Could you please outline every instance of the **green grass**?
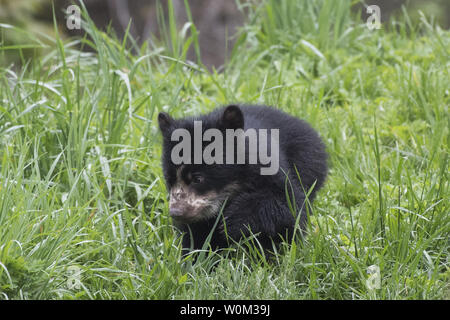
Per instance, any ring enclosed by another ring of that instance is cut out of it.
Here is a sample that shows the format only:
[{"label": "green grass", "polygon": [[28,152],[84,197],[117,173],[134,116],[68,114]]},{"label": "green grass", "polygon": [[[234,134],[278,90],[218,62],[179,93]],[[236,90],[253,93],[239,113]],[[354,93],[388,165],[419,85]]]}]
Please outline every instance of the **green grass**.
[{"label": "green grass", "polygon": [[[131,38],[119,39],[98,31],[85,14],[83,26],[90,35],[77,41],[31,35],[20,47],[0,47],[1,56],[14,52],[22,57],[22,65],[3,65],[0,69],[0,299],[387,299],[450,299],[448,154],[450,85],[450,34],[424,19],[418,24],[400,22],[372,31],[352,17],[345,1],[266,1],[260,6],[247,6],[248,21],[241,31],[223,72],[209,71],[201,65],[200,54],[195,64],[184,59],[189,46],[199,53],[197,29],[188,24],[182,33],[176,31],[173,13],[164,23],[163,42],[145,43],[139,47]],[[307,236],[289,246],[270,263],[239,246],[226,255],[203,251],[194,264],[192,257],[182,258],[180,248],[180,239],[169,218],[167,196],[160,166],[161,140],[155,119],[158,112],[164,110],[176,116],[197,114],[231,102],[260,103],[276,106],[311,123],[320,133],[327,145],[331,168],[327,183],[318,195],[309,218]],[[380,267],[381,285],[378,290],[367,287],[368,268],[373,265]],[[28,61],[20,55],[21,48],[39,48],[45,54]],[[80,272],[81,286],[70,286],[75,266]],[[0,34],[24,31],[0,24]],[[94,53],[78,51],[79,42],[94,49]]]}]

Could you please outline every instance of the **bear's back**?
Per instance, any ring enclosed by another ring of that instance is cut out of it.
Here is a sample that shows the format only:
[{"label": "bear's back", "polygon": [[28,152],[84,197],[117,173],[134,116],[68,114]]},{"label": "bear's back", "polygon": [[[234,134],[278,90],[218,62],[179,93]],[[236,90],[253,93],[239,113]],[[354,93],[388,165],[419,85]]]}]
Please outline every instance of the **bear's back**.
[{"label": "bear's back", "polygon": [[248,105],[240,107],[244,115],[245,123],[245,130],[249,128],[260,129],[279,129],[279,138],[280,166],[284,172],[287,172],[291,180],[298,181],[297,170],[301,178],[303,186],[308,189],[316,182],[315,190],[319,189],[322,185],[327,174],[327,154],[325,150],[325,146],[317,132],[305,121],[297,118],[273,107],[265,106]]}]

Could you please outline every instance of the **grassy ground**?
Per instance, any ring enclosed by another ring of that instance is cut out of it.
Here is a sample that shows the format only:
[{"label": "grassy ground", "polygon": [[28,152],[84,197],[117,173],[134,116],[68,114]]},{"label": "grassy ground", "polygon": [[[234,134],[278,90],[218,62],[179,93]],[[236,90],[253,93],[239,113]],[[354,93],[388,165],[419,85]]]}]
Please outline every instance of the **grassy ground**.
[{"label": "grassy ground", "polygon": [[[200,56],[196,64],[184,60],[188,46],[198,51],[195,26],[189,25],[181,32],[176,32],[173,17],[166,21],[165,40],[161,45],[147,44],[137,47],[131,39],[117,40],[100,32],[89,22],[83,24],[90,36],[81,41],[96,53],[79,52],[76,42],[33,35],[23,46],[0,47],[0,55],[30,47],[41,48],[44,55],[20,66],[0,66],[0,299],[222,299],[450,299],[449,239],[450,231],[448,176],[450,33],[432,25],[427,18],[415,26],[405,17],[405,22],[370,31],[366,25],[351,19],[347,1],[272,1],[248,9],[248,23],[238,36],[237,43],[222,72],[209,72],[202,66]],[[262,103],[276,106],[311,123],[325,139],[330,157],[331,171],[326,185],[319,193],[309,220],[307,237],[287,248],[270,263],[238,248],[230,257],[204,251],[193,265],[192,257],[181,258],[180,239],[168,216],[167,196],[160,167],[161,140],[155,120],[157,112],[165,110],[176,116],[200,113],[231,102]],[[11,26],[0,25],[0,33],[21,31]],[[376,289],[376,275],[369,271],[379,268],[380,286]]]}]

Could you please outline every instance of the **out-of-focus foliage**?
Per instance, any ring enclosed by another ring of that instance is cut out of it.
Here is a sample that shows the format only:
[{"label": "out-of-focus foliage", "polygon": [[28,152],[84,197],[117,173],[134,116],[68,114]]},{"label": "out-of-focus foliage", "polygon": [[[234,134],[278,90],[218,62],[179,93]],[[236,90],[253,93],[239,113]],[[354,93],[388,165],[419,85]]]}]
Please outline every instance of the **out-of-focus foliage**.
[{"label": "out-of-focus foliage", "polygon": [[411,2],[411,6],[407,8],[409,13],[413,21],[420,19],[419,11],[421,11],[427,16],[431,16],[435,18],[438,25],[439,25],[443,28],[450,28],[450,1],[446,0],[415,0]]},{"label": "out-of-focus foliage", "polygon": [[[0,58],[0,65],[20,62],[22,58],[28,58],[40,53],[39,46],[35,46],[33,39],[30,39],[29,33],[25,32],[21,32],[17,29],[26,30],[30,30],[36,33],[40,33],[52,36],[54,32],[52,20],[44,19],[46,17],[51,16],[51,2],[47,0],[0,0],[0,22],[3,26],[0,30],[0,47],[17,48],[18,45],[22,47],[22,57],[19,56],[15,50],[4,50]],[[10,28],[6,26],[13,26],[17,28]]]},{"label": "out-of-focus foliage", "polygon": [[[127,26],[128,17],[132,19],[132,24],[130,30],[130,34],[141,41],[146,40],[151,33],[158,33],[156,23],[147,17],[149,12],[155,9],[157,0],[121,0],[119,7],[115,1],[103,0],[85,0],[84,2],[93,21],[103,30],[111,20],[111,27],[120,35],[124,33]],[[47,34],[53,37],[54,30],[53,25],[52,0],[0,0],[0,23],[12,25],[21,29],[30,30]],[[373,0],[369,1],[365,0],[366,5],[378,4],[381,8],[382,20],[386,22],[390,18],[403,19],[406,11],[413,24],[420,20],[420,10],[428,17],[434,17],[437,24],[444,28],[450,28],[450,1],[446,0]],[[205,64],[215,64],[208,56],[216,57],[218,51],[213,42],[223,40],[218,36],[224,32],[224,27],[218,19],[222,19],[219,12],[215,13],[214,17],[210,17],[210,10],[205,14],[199,15],[195,22],[200,28],[200,34],[204,35],[212,30],[216,30],[206,40],[209,45],[203,45],[202,49],[213,48],[212,52],[201,53]],[[25,33],[2,29],[0,33],[0,46],[14,46],[20,44],[23,48],[22,55],[26,58],[37,54],[41,51],[23,45],[30,42]],[[77,3],[77,0],[53,0],[54,10],[57,16],[61,35],[69,31],[64,27],[63,12],[71,2]],[[20,62],[22,58],[7,51],[0,56],[0,64],[8,64],[12,62]],[[238,6],[231,6],[223,7],[217,8],[224,17],[228,16],[239,15]],[[203,10],[204,6],[194,5],[202,1],[211,6],[209,0],[187,0],[192,3],[193,17],[197,16],[195,10]],[[227,29],[230,33],[242,21],[231,19],[227,25]],[[182,5],[184,0],[173,0],[175,7]],[[133,31],[142,29],[145,31],[133,35]],[[366,10],[362,9],[363,19],[365,19]],[[249,0],[240,0],[239,4],[243,4]],[[359,4],[357,0],[352,3]],[[403,4],[406,10],[402,10]],[[147,18],[142,18],[143,14]]]},{"label": "out-of-focus foliage", "polygon": [[24,26],[31,23],[35,22],[33,18],[36,14],[45,7],[51,2],[47,0],[0,0],[0,18],[2,22],[15,23],[15,24]]},{"label": "out-of-focus foliage", "polygon": [[[156,6],[157,0],[134,1],[122,0],[119,7],[115,1],[84,0],[85,4],[93,21],[101,28],[106,27],[108,19],[112,22],[111,26],[119,35],[124,33],[127,25],[126,21],[122,21],[118,24],[116,20],[125,20],[131,18],[133,22],[130,32],[139,29],[148,30],[140,34],[133,35],[142,41],[152,33],[157,33],[156,25],[150,23],[149,19],[142,19],[142,12],[147,11]],[[22,29],[54,36],[52,0],[0,0],[0,23],[11,25]],[[363,1],[367,4],[376,4],[380,6],[382,17],[385,22],[391,18],[402,19],[406,11],[413,24],[420,19],[420,10],[427,16],[435,18],[437,24],[444,28],[450,28],[450,0],[412,0],[408,1],[400,0],[374,0],[372,1]],[[22,62],[33,56],[38,56],[42,51],[32,45],[34,39],[28,39],[28,34],[9,29],[1,28],[0,33],[0,47],[14,47],[20,44],[23,49],[21,57],[9,50],[4,50],[0,58],[0,64],[5,65]],[[195,21],[195,23],[203,28],[204,33],[217,28],[217,32],[213,32],[214,36],[207,39],[210,47],[215,48],[213,42],[223,31],[223,26],[215,19],[208,19],[208,14],[204,15],[199,15],[199,19],[204,21]],[[77,3],[77,1],[63,0],[54,0],[53,4],[60,28],[59,32],[63,35],[68,31],[64,26],[63,16],[64,9],[72,2]],[[202,6],[193,6],[200,1],[187,0],[193,4],[192,9],[195,17],[195,10],[202,10]],[[233,20],[227,26],[228,30],[232,30],[240,20]],[[208,59],[208,51],[203,57],[204,63],[213,63],[214,59]],[[233,15],[233,11],[229,8],[222,7],[217,10],[227,10],[227,15]],[[182,4],[184,0],[174,0],[174,4]],[[239,9],[235,7],[235,15],[239,15]],[[242,0],[238,3],[244,3],[249,0]],[[359,1],[347,1],[353,4]],[[145,24],[145,26],[139,26],[135,24]],[[404,4],[406,10],[401,10]],[[363,20],[365,13],[362,9]],[[213,52],[209,54],[215,56]]]}]

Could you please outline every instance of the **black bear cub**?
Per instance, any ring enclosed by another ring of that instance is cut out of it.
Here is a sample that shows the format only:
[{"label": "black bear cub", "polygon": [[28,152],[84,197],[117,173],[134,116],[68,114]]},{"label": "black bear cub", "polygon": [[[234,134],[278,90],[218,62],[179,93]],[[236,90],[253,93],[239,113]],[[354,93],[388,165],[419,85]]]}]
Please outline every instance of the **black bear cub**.
[{"label": "black bear cub", "polygon": [[159,126],[163,136],[162,168],[169,195],[169,212],[176,226],[183,231],[183,249],[201,249],[211,231],[212,235],[209,244],[214,249],[227,247],[234,241],[238,241],[245,236],[254,235],[264,250],[271,250],[275,244],[292,239],[297,222],[301,223],[296,229],[304,229],[307,216],[307,208],[306,193],[311,203],[327,176],[327,156],[324,145],[318,134],[305,122],[272,107],[247,105],[243,106],[231,105],[214,110],[209,114],[180,119],[174,119],[166,113],[162,112],[158,115]]}]

